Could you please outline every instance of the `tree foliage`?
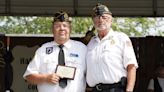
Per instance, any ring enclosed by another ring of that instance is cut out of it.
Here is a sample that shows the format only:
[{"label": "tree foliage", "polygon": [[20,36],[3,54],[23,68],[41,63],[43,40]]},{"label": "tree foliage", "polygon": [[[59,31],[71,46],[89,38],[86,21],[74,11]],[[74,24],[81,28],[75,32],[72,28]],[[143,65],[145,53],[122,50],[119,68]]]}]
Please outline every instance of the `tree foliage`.
[{"label": "tree foliage", "polygon": [[116,18],[115,20],[114,18],[113,29],[114,29],[118,31],[120,31],[124,32],[130,36],[141,36],[147,35],[151,34],[149,33],[151,30],[151,28],[153,28],[156,22],[155,18]]},{"label": "tree foliage", "polygon": [[1,21],[0,26],[0,31],[5,33],[8,34],[37,34],[41,33],[44,34],[49,33],[49,31],[51,23],[51,18],[45,17],[44,18],[40,17],[12,17],[4,16],[6,17],[1,17],[0,20]]},{"label": "tree foliage", "polygon": [[[50,34],[51,30],[52,21],[52,17],[20,17],[4,16],[2,17],[1,15],[0,20],[0,32],[2,32],[6,34]],[[158,19],[156,18],[129,18],[125,17],[127,18],[115,18],[114,17],[112,26],[113,30],[117,31],[121,31],[126,33],[127,35],[132,36],[143,36],[152,34],[151,31],[156,30],[156,33],[159,35],[163,35],[164,33],[160,30],[156,29],[162,24],[159,24],[159,21],[163,21],[163,18]],[[90,17],[76,17],[72,18],[72,34],[85,34],[92,25],[93,25],[92,20]]]}]

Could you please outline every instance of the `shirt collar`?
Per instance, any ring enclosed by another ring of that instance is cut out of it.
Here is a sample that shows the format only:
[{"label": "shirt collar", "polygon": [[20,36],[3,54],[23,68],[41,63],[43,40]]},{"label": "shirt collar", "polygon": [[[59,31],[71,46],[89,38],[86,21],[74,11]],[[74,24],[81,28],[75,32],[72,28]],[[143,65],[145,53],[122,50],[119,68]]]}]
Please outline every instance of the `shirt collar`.
[{"label": "shirt collar", "polygon": [[[112,30],[114,29],[110,29],[110,30],[107,34],[102,40],[105,40],[113,38],[114,31]],[[100,41],[100,40],[98,36],[98,34],[95,38],[96,41]]]},{"label": "shirt collar", "polygon": [[[62,44],[65,46],[63,47],[70,48],[71,46],[71,40],[69,39],[66,43]],[[53,42],[55,46],[56,46],[60,45],[54,41]]]}]

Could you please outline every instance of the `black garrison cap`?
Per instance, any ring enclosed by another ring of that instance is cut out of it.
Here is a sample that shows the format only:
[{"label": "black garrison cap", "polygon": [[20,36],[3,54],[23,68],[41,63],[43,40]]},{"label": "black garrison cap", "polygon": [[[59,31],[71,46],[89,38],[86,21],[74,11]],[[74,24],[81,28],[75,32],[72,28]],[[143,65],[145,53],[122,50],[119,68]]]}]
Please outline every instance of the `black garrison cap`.
[{"label": "black garrison cap", "polygon": [[108,7],[99,3],[93,8],[93,16],[95,16],[105,14],[111,14],[112,15],[111,11],[108,9]]},{"label": "black garrison cap", "polygon": [[61,12],[56,12],[54,16],[54,22],[58,21],[62,22],[66,21],[67,22],[71,22],[71,20],[66,12],[60,11]]}]

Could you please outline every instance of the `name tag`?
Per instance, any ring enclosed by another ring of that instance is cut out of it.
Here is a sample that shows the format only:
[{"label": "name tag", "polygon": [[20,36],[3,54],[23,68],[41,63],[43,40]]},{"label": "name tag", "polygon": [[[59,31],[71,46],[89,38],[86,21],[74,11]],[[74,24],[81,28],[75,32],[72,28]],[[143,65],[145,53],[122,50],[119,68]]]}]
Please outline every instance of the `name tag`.
[{"label": "name tag", "polygon": [[79,57],[79,55],[74,53],[70,53],[70,57]]}]

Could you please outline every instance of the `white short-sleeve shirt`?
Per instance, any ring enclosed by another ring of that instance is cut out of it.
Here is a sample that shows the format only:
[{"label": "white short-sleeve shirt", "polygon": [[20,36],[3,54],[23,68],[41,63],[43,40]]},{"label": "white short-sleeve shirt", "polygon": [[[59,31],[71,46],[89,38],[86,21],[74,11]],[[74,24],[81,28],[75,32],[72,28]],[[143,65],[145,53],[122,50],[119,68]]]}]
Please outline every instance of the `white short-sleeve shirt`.
[{"label": "white short-sleeve shirt", "polygon": [[[77,41],[71,40],[70,40],[65,43],[63,48],[65,56],[65,65],[68,66],[76,67],[76,71],[75,75],[74,80],[67,80],[67,84],[66,88],[62,88],[57,84],[55,85],[46,83],[42,83],[37,85],[38,91],[39,92],[85,92],[86,84],[85,76],[86,68],[86,64],[85,60],[86,52],[87,48],[86,47],[83,43]],[[24,78],[28,75],[36,73],[37,74],[41,74],[54,73],[57,65],[58,65],[58,55],[60,48],[59,50],[58,44],[53,41],[44,44],[37,50],[33,59],[29,64],[26,71],[25,70]]]},{"label": "white short-sleeve shirt", "polygon": [[119,82],[121,78],[121,77],[125,76],[125,77],[127,76],[127,72],[126,69],[129,64],[134,64],[136,67],[137,68],[138,66],[133,48],[131,41],[127,35],[123,33],[119,32],[115,32],[112,30],[110,30],[108,34],[101,40],[100,40],[98,36],[93,37],[87,46],[88,47],[86,60],[87,64],[87,81],[88,85],[92,87],[96,85],[97,84],[102,83],[106,84]]}]

